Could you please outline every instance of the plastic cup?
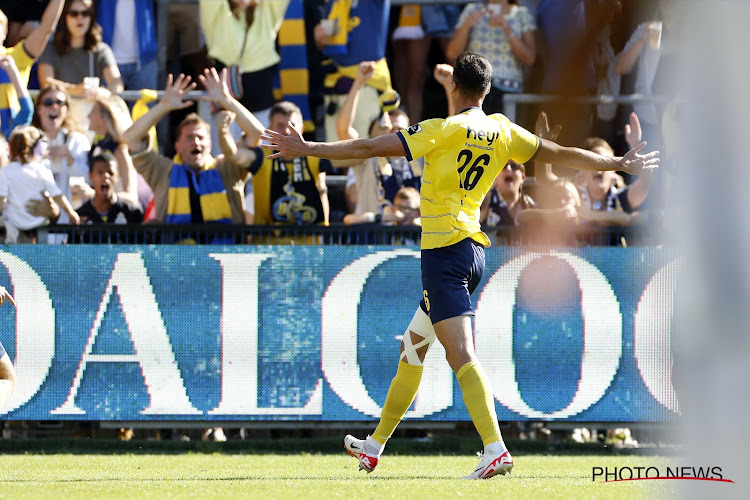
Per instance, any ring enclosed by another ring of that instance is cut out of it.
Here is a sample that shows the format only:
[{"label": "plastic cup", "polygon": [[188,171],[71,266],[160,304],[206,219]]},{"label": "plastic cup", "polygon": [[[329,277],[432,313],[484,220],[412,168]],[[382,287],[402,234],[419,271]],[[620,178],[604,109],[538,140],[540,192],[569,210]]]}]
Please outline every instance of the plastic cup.
[{"label": "plastic cup", "polygon": [[84,87],[88,90],[95,90],[99,88],[100,84],[100,79],[97,77],[84,77],[83,81],[84,85]]}]

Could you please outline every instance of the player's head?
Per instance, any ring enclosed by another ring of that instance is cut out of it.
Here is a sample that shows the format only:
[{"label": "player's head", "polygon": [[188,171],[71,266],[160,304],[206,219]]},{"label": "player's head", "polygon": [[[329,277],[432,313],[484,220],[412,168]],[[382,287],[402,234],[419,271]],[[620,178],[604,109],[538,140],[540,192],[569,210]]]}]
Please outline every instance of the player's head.
[{"label": "player's head", "polygon": [[[615,181],[617,175],[612,171],[582,171],[586,186],[592,189],[609,190]],[[614,151],[607,141],[598,137],[589,137],[582,143],[582,148],[607,157],[614,157]]]},{"label": "player's head", "polygon": [[184,118],[178,127],[177,134],[177,138],[174,144],[175,150],[180,156],[183,164],[191,168],[203,168],[210,157],[212,145],[211,138],[210,125],[203,120],[197,113],[191,113]]},{"label": "player's head", "polygon": [[300,134],[303,133],[304,124],[301,110],[297,105],[289,101],[280,101],[273,105],[270,111],[269,118],[269,129],[282,134],[289,135],[292,128]]},{"label": "player's head", "polygon": [[489,61],[479,54],[468,52],[463,52],[455,61],[453,75],[453,81],[459,94],[468,99],[473,100],[481,100],[486,96],[490,89],[492,74],[492,67]]},{"label": "player's head", "polygon": [[101,154],[94,156],[89,166],[89,177],[96,194],[105,198],[110,197],[114,195],[115,185],[118,178],[118,168],[116,158],[110,153],[106,152]]}]

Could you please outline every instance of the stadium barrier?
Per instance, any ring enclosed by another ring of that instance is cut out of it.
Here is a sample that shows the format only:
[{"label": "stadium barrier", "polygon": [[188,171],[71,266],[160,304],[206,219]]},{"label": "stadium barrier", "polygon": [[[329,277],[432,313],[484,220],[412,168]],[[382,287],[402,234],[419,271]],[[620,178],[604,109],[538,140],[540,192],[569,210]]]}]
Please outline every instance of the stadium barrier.
[{"label": "stadium barrier", "polygon": [[[341,223],[335,223],[328,226],[262,225],[233,225],[221,226],[205,224],[186,225],[172,224],[147,224],[125,225],[104,224],[75,226],[71,225],[52,225],[37,229],[38,243],[134,244],[233,244],[266,245],[375,245],[418,246],[421,239],[421,228],[417,226],[386,226],[378,224],[345,225]],[[483,227],[494,246],[548,248],[594,246],[654,246],[663,244],[664,232],[644,226],[622,227],[608,227],[580,225],[567,228],[543,228],[505,226]]]},{"label": "stadium barrier", "polygon": [[[0,308],[0,338],[17,367],[18,386],[0,414],[4,420],[128,422],[132,424],[235,422],[369,422],[378,416],[398,359],[400,337],[421,298],[419,251],[414,247],[371,246],[129,245],[14,245],[0,250],[0,284],[13,291],[18,306]],[[600,422],[667,422],[675,420],[679,407],[671,379],[671,309],[682,262],[671,249],[591,247],[554,251],[529,251],[521,248],[497,247],[488,249],[485,277],[474,296],[476,348],[494,389],[499,420],[505,421]],[[427,356],[423,383],[408,421],[455,422],[469,419],[442,348],[437,343]]]}]

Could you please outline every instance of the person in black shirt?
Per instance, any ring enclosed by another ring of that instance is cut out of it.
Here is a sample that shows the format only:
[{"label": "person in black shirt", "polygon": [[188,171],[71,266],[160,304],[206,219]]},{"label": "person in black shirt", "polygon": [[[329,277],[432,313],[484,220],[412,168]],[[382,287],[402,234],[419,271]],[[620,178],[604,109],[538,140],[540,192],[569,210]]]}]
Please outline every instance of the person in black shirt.
[{"label": "person in black shirt", "polygon": [[[143,220],[143,211],[138,207],[119,197],[115,191],[115,186],[118,176],[117,160],[110,153],[104,153],[94,157],[89,166],[89,176],[95,192],[94,197],[76,210],[81,218],[81,224],[140,224]],[[118,243],[122,238],[117,233],[110,231],[100,238],[97,233],[84,234],[83,242],[92,242]]]}]

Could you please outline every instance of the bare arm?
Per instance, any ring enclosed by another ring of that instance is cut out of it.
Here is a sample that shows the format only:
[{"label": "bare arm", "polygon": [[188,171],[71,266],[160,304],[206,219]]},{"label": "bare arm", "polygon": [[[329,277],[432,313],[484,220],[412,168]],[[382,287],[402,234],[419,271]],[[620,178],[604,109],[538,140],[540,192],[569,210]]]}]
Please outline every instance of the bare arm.
[{"label": "bare arm", "polygon": [[639,176],[644,170],[656,168],[659,162],[658,151],[642,155],[638,153],[646,146],[646,142],[642,143],[621,157],[608,157],[578,148],[561,146],[549,140],[541,139],[541,147],[537,154],[536,161],[555,164],[566,167],[580,170],[601,171],[622,171]]},{"label": "bare arm", "polygon": [[65,0],[51,0],[44,12],[39,25],[33,29],[24,42],[23,47],[30,56],[37,58],[42,54],[52,33],[55,29],[62,13]]},{"label": "bare arm", "polygon": [[0,68],[6,71],[14,87],[19,98],[26,97],[30,97],[27,87],[22,80],[17,67],[13,58],[9,56],[0,56]]},{"label": "bare arm", "polygon": [[437,64],[433,72],[433,77],[443,86],[445,93],[448,106],[448,116],[452,116],[455,112],[452,96],[452,89],[453,81],[452,83],[453,67],[447,64]]},{"label": "bare arm", "polygon": [[103,69],[102,75],[106,83],[106,87],[111,93],[116,94],[121,93],[124,89],[124,85],[119,69],[120,68],[116,65],[109,66]]},{"label": "bare arm", "polygon": [[534,30],[530,30],[523,32],[521,36],[516,36],[509,24],[505,16],[501,14],[491,14],[491,22],[497,23],[503,31],[507,39],[514,56],[522,65],[530,66],[534,63],[536,55]]},{"label": "bare arm", "polygon": [[221,111],[217,117],[218,136],[221,150],[226,160],[241,169],[244,170],[255,161],[256,157],[255,151],[247,148],[238,148],[236,142],[232,136],[229,128],[234,117],[232,113],[228,111]]},{"label": "bare arm", "polygon": [[195,88],[196,84],[191,82],[191,77],[180,74],[175,81],[170,73],[168,77],[165,93],[160,101],[144,115],[134,122],[132,126],[125,131],[122,136],[122,140],[127,144],[131,153],[138,153],[144,151],[146,147],[146,141],[150,128],[156,125],[165,115],[174,110],[183,109],[192,105],[192,102],[183,100],[186,94]]},{"label": "bare arm", "polygon": [[624,75],[630,72],[649,41],[654,37],[658,36],[658,30],[650,25],[647,25],[642,31],[641,36],[634,42],[627,45],[625,49],[615,57],[614,66],[615,73],[619,75]]},{"label": "bare arm", "polygon": [[200,99],[211,100],[221,107],[233,113],[238,124],[246,135],[247,144],[254,146],[260,146],[260,136],[263,132],[264,128],[254,115],[233,97],[229,92],[227,84],[227,73],[225,68],[220,74],[213,68],[204,70],[204,74],[197,77],[206,90],[206,95]]},{"label": "bare arm", "polygon": [[[535,133],[538,137],[552,141],[556,140],[563,127],[558,124],[550,129],[546,113],[542,111],[538,115],[535,126]],[[543,162],[536,159],[535,164],[535,179],[541,184],[548,184],[553,182],[559,178],[552,171],[552,164]]]},{"label": "bare arm", "polygon": [[76,211],[72,207],[72,206],[65,195],[63,194],[53,197],[56,203],[69,215],[70,223],[76,225],[80,224],[80,218]]},{"label": "bare arm", "polygon": [[336,124],[336,128],[339,139],[354,139],[359,138],[358,132],[354,129],[353,124],[362,88],[365,86],[374,73],[375,67],[375,62],[371,61],[360,62],[357,76],[341,107]]},{"label": "bare arm", "polygon": [[318,188],[320,196],[323,211],[324,221],[326,224],[329,222],[330,210],[330,204],[329,200],[327,187],[326,182],[326,173],[321,171],[318,175]]},{"label": "bare arm", "polygon": [[269,143],[266,147],[277,151],[267,158],[307,156],[312,156],[334,160],[359,159],[364,159],[381,156],[405,156],[406,152],[398,134],[391,133],[371,139],[354,139],[327,143],[307,142],[294,129],[289,137],[266,128],[261,138]]},{"label": "bare arm", "polygon": [[137,188],[137,174],[126,144],[119,144],[113,152],[118,164],[123,187],[123,190],[117,194],[122,198],[137,206],[139,203]]},{"label": "bare arm", "polygon": [[466,17],[462,25],[456,29],[453,36],[449,42],[445,51],[447,60],[452,64],[456,59],[467,47],[471,31],[476,24],[487,13],[485,9],[481,8],[473,12]]}]

